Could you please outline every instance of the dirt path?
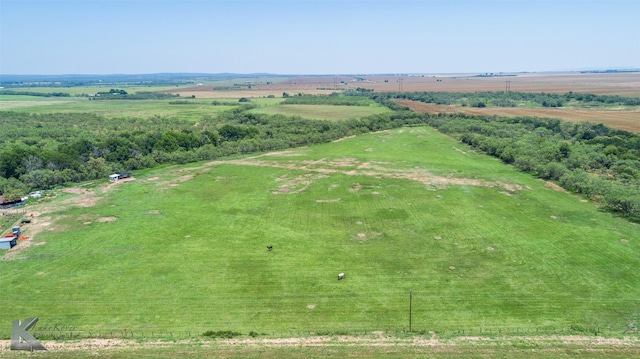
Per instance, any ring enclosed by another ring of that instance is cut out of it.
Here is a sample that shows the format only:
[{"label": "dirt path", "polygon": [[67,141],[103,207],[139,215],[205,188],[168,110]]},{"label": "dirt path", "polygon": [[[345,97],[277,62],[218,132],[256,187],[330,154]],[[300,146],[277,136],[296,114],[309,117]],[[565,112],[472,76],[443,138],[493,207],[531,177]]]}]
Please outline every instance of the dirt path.
[{"label": "dirt path", "polygon": [[[207,347],[226,348],[241,347],[264,348],[311,347],[400,347],[460,348],[472,346],[476,348],[515,345],[529,345],[538,349],[567,347],[596,349],[601,348],[636,348],[640,349],[640,338],[636,336],[609,338],[608,337],[571,335],[483,337],[470,337],[438,338],[433,334],[426,336],[404,337],[385,336],[384,334],[373,334],[365,336],[321,336],[278,338],[244,338],[215,340],[211,339],[189,339],[173,341],[155,340],[97,339],[85,339],[74,341],[44,341],[40,342],[51,352],[60,351],[102,351],[126,349],[131,350],[151,348]],[[0,340],[0,353],[10,351],[10,340]]]}]

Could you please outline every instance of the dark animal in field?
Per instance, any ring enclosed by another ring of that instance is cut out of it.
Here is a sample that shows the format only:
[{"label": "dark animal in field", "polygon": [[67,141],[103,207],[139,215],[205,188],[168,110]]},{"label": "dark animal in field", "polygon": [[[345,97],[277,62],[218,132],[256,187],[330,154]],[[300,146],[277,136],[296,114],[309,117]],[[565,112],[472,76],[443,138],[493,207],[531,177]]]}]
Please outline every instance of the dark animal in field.
[{"label": "dark animal in field", "polygon": [[267,249],[268,251],[272,251],[273,250],[273,246],[271,245],[269,245],[268,247],[267,245]]},{"label": "dark animal in field", "polygon": [[345,278],[345,273],[339,273],[338,276],[338,280],[341,280]]}]

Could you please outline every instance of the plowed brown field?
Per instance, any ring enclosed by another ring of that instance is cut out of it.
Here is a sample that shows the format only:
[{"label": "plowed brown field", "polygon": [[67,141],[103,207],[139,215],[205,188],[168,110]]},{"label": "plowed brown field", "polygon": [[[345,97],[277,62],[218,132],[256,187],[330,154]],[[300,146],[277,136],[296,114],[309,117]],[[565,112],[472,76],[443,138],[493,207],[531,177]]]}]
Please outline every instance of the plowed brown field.
[{"label": "plowed brown field", "polygon": [[380,92],[400,91],[405,92],[428,91],[458,92],[493,91],[504,91],[509,80],[510,91],[532,92],[565,93],[569,91],[605,95],[617,95],[631,97],[640,97],[640,72],[626,73],[572,73],[520,73],[509,76],[477,77],[469,74],[431,75],[410,76],[402,75],[337,75],[297,76],[283,77],[268,84],[254,84],[251,89],[227,90],[214,90],[211,85],[169,90],[165,92],[179,93],[183,96],[195,96],[201,98],[222,98],[261,97],[271,95],[278,97],[282,96],[282,92],[312,94],[323,94],[360,87]]},{"label": "plowed brown field", "polygon": [[555,108],[476,108],[456,106],[428,104],[416,101],[406,100],[396,100],[397,103],[408,107],[417,112],[434,114],[441,113],[461,113],[477,115],[487,115],[508,116],[512,117],[519,116],[528,116],[557,118],[565,121],[578,122],[587,122],[602,123],[611,127],[632,132],[640,132],[640,109],[630,110],[578,110]]},{"label": "plowed brown field", "polygon": [[631,97],[640,97],[640,72],[632,73],[587,74],[577,73],[549,73],[519,74],[511,76],[478,77],[466,75],[441,75],[420,77],[412,76],[381,76],[365,77],[372,83],[364,82],[357,85],[361,87],[373,89],[377,91],[399,91],[400,89],[404,92],[427,91],[458,92],[493,91],[505,91],[508,80],[511,91],[522,92],[532,92],[565,93],[569,91],[605,95],[617,95]]}]

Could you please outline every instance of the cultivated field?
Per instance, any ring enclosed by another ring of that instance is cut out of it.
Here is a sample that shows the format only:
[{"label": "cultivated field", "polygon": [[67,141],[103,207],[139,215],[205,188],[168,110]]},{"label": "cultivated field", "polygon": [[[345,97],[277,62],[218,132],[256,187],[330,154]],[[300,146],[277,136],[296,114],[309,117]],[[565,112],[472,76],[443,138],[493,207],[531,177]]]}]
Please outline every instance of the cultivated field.
[{"label": "cultivated field", "polygon": [[417,101],[405,100],[398,99],[396,102],[411,109],[416,112],[437,114],[440,113],[461,113],[477,115],[492,115],[512,117],[521,116],[526,116],[556,118],[566,121],[575,122],[585,122],[602,123],[610,127],[633,132],[640,132],[640,109],[576,109],[554,108],[510,108],[498,107],[480,108],[456,106],[429,104]]},{"label": "cultivated field", "polygon": [[[37,315],[43,326],[72,328],[75,336],[116,336],[131,332],[148,337],[200,334],[208,330],[229,330],[269,337],[348,333],[399,332],[408,329],[409,290],[413,290],[413,330],[438,336],[514,333],[562,333],[618,335],[637,332],[640,287],[639,260],[640,238],[637,226],[598,210],[597,206],[477,153],[429,128],[407,128],[377,133],[328,144],[244,158],[136,172],[134,180],[108,185],[98,184],[56,191],[56,197],[27,207],[35,220],[23,229],[30,238],[5,254],[0,263],[1,302],[13,308],[0,314],[0,322]],[[336,274],[345,271],[347,278],[338,282]],[[9,327],[3,327],[0,336],[9,337]]]},{"label": "cultivated field", "polygon": [[[184,97],[195,95],[198,98],[257,98],[269,96],[281,97],[283,92],[291,94],[327,94],[360,87],[380,92],[405,92],[428,91],[453,92],[505,91],[508,80],[510,91],[558,93],[575,92],[634,97],[640,97],[640,73],[611,73],[593,74],[571,73],[525,73],[512,76],[477,77],[463,74],[411,76],[398,75],[318,76],[296,76],[272,79],[269,84],[256,80],[252,87],[232,90],[213,90],[214,86],[202,86],[190,88],[172,89],[164,92],[177,93]],[[558,118],[566,121],[603,123],[614,128],[635,132],[640,132],[640,109],[630,109],[603,108],[595,109],[541,108],[479,108],[418,104],[407,105],[416,111],[426,113],[461,113],[506,116],[534,116]],[[308,115],[313,119],[313,113],[304,110],[300,115]],[[270,109],[276,113],[286,113]]]},{"label": "cultivated field", "polygon": [[605,95],[617,95],[631,97],[640,97],[640,73],[616,73],[584,74],[575,73],[519,73],[512,76],[477,77],[469,74],[425,75],[418,76],[396,75],[344,75],[322,76],[295,76],[272,79],[269,84],[256,80],[250,88],[230,90],[212,90],[216,85],[165,90],[170,93],[179,93],[184,97],[194,95],[205,98],[260,97],[271,95],[280,97],[284,91],[293,94],[328,94],[332,92],[360,87],[381,92],[408,92],[425,91],[450,92],[504,91],[509,80],[510,91],[531,92],[564,93],[569,91]]},{"label": "cultivated field", "polygon": [[405,92],[426,91],[457,92],[496,91],[504,91],[509,80],[510,91],[519,92],[532,92],[565,93],[570,91],[606,95],[617,95],[631,97],[640,97],[640,72],[635,73],[599,74],[565,73],[524,73],[511,76],[478,77],[466,75],[433,75],[422,77],[379,76],[365,77],[369,82],[359,83],[358,86],[373,89],[377,91],[396,91],[400,89]]}]

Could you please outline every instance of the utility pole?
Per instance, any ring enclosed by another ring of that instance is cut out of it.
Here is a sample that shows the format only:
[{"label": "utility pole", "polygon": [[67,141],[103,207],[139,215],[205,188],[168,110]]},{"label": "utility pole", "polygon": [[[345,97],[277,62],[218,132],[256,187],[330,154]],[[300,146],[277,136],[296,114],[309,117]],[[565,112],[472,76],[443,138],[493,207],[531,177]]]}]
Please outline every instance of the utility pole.
[{"label": "utility pole", "polygon": [[410,290],[410,298],[409,315],[409,331],[411,334],[412,330],[412,290]]}]

